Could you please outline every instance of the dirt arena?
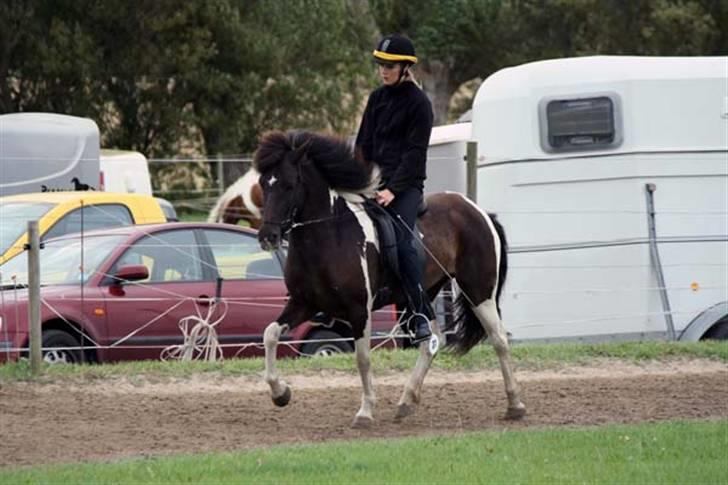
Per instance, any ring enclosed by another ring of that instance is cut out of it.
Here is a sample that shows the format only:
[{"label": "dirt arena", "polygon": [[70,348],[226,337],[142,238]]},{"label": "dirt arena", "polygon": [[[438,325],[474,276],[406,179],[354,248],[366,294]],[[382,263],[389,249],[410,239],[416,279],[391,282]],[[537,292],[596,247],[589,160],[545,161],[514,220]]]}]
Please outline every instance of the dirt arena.
[{"label": "dirt arena", "polygon": [[477,430],[643,422],[678,418],[711,419],[728,417],[728,365],[714,361],[698,360],[638,365],[611,361],[595,362],[591,366],[544,371],[522,371],[518,373],[529,415],[518,423],[501,420],[506,404],[500,374],[493,370],[476,373],[431,373],[426,380],[422,403],[416,415],[399,424],[392,419],[405,374],[374,377],[377,394],[376,423],[369,430],[354,430],[348,427],[360,403],[358,376],[330,373],[311,376],[286,376],[293,387],[293,400],[287,408],[275,408],[268,397],[267,389],[257,378],[199,377],[176,381],[120,380],[70,384],[0,383],[0,466],[106,460],[147,456],[251,448],[283,443],[320,442],[329,440],[457,433]]}]

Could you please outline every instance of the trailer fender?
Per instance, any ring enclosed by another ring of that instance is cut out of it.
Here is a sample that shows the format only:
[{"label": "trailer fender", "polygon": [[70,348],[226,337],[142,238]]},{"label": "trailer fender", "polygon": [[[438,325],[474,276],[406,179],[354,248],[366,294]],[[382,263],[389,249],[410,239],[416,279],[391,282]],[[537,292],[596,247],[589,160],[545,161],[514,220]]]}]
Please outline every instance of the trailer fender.
[{"label": "trailer fender", "polygon": [[683,341],[697,341],[718,321],[725,316],[728,316],[728,301],[724,301],[708,308],[691,321],[681,334],[678,340]]}]

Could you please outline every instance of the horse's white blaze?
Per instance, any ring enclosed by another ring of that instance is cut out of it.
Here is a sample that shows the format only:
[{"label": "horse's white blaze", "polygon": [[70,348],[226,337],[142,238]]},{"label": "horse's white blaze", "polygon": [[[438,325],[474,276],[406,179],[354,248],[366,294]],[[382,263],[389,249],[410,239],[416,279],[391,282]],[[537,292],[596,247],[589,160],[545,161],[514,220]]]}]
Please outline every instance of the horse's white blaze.
[{"label": "horse's white blaze", "polygon": [[332,189],[329,189],[329,193],[330,205],[329,212],[332,213],[335,206],[335,202],[338,197],[340,197],[340,194],[336,191]]},{"label": "horse's white blaze", "polygon": [[491,300],[495,301],[500,275],[499,275],[501,251],[501,242],[494,225],[489,215],[469,199],[461,194],[458,194],[468,203],[480,213],[486,222],[491,232],[494,243],[496,266],[496,277],[492,293],[490,299]]}]

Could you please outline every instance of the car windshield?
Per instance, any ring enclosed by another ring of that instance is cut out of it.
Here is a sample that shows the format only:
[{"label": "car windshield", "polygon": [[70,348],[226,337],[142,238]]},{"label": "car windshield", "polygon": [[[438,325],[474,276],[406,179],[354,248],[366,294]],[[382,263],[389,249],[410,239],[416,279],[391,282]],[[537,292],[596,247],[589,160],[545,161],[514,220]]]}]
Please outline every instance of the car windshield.
[{"label": "car windshield", "polygon": [[[51,240],[44,243],[44,247],[40,252],[40,279],[43,286],[51,285],[78,284],[84,282],[96,272],[98,268],[106,259],[112,251],[116,247],[125,239],[125,235],[102,235],[90,237],[67,237]],[[0,267],[0,283],[3,287],[14,286],[24,286],[28,284],[28,251],[24,251]]]},{"label": "car windshield", "polygon": [[5,253],[17,239],[27,231],[27,221],[40,219],[45,214],[55,205],[51,203],[35,202],[0,202],[0,254]]}]

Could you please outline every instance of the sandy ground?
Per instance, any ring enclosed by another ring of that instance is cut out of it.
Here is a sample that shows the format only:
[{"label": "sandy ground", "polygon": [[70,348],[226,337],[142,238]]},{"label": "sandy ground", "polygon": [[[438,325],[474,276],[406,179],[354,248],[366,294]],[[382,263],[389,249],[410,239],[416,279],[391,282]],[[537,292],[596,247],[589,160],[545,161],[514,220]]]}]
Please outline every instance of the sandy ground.
[{"label": "sandy ground", "polygon": [[499,372],[431,372],[425,384],[422,402],[415,415],[402,422],[394,422],[394,412],[406,374],[374,377],[377,394],[376,423],[368,430],[353,430],[349,425],[361,401],[358,376],[328,372],[304,376],[284,376],[293,387],[293,399],[287,408],[275,408],[269,398],[267,388],[259,378],[198,376],[188,379],[153,382],[137,379],[121,379],[70,384],[0,383],[0,466],[49,463],[112,460],[121,458],[251,448],[283,443],[312,442],[347,439],[459,433],[473,430],[642,422],[680,418],[711,419],[728,417],[728,365],[706,359],[639,365],[610,361],[594,361],[591,365],[544,371],[521,371],[517,374],[528,410],[527,418],[516,423],[502,420],[507,405]]}]

